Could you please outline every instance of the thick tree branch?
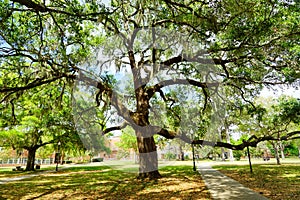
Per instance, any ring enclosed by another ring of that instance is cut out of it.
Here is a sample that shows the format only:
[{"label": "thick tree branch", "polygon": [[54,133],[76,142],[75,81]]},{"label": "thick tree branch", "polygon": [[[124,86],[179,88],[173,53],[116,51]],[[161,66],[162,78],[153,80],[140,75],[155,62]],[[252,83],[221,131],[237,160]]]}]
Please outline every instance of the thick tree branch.
[{"label": "thick tree branch", "polygon": [[[42,4],[36,3],[31,0],[13,0],[11,1],[16,2],[24,6],[25,6],[29,9],[31,9],[35,11],[35,12],[39,12],[43,13],[48,12],[64,14],[69,16],[78,17],[83,19],[87,19],[93,21],[97,21],[98,17],[101,15],[108,15],[113,13],[117,10],[113,10],[112,12],[109,12],[106,10],[102,12],[88,13],[73,13],[62,10],[54,9],[48,6]],[[95,17],[93,18],[84,18],[86,17]]]},{"label": "thick tree branch", "polygon": [[[55,81],[66,77],[69,78],[74,78],[74,76],[72,75],[63,75],[59,76],[44,80],[39,78],[36,79],[30,83],[24,86],[16,87],[0,88],[0,93],[13,92],[15,93],[15,92],[27,90],[36,87],[51,83],[51,82],[55,82]],[[11,94],[13,93],[9,93]]]},{"label": "thick tree branch", "polygon": [[113,131],[125,129],[124,128],[129,125],[129,124],[125,122],[121,124],[122,125],[106,128],[102,133],[102,135],[104,135],[109,133]]},{"label": "thick tree branch", "polygon": [[155,94],[153,93],[160,92],[163,87],[174,85],[191,85],[202,88],[206,88],[215,87],[221,84],[217,82],[215,83],[211,83],[201,82],[191,79],[173,79],[171,80],[166,80],[162,81],[159,83],[153,86],[148,88],[147,91],[148,94],[150,98]]},{"label": "thick tree branch", "polygon": [[31,8],[37,11],[42,12],[47,12],[49,9],[43,5],[36,3],[30,0],[13,0],[13,2],[16,2],[27,7],[27,8]]},{"label": "thick tree branch", "polygon": [[[198,144],[203,146],[222,147],[234,150],[243,150],[246,146],[252,147],[256,147],[258,143],[265,141],[280,141],[278,140],[285,141],[294,139],[298,139],[300,137],[300,131],[295,131],[288,133],[284,136],[278,137],[268,136],[256,137],[255,135],[251,136],[248,140],[244,140],[241,144],[232,144],[224,142],[218,142],[203,140],[193,140],[188,137],[184,134],[180,134],[173,131],[171,131],[162,128],[157,134],[166,138],[167,139],[181,138],[184,142],[192,144]],[[299,136],[293,137],[298,134],[299,134]]]},{"label": "thick tree branch", "polygon": [[291,137],[298,134],[300,134],[300,131],[293,131],[295,132],[291,132],[284,136],[279,137],[267,136],[258,137],[254,136],[250,137],[248,140],[244,140],[241,144],[234,145],[229,143],[219,142],[214,142],[202,140],[196,140],[191,143],[196,144],[197,144],[215,147],[223,147],[234,150],[242,150],[246,147],[248,146],[252,147],[256,147],[258,143],[265,141],[280,141],[278,140],[284,141],[291,140],[299,137]]},{"label": "thick tree branch", "polygon": [[99,89],[99,91],[96,95],[97,98],[96,101],[99,106],[99,102],[100,103],[98,99],[102,94],[106,95],[109,99],[109,103],[117,110],[118,114],[122,117],[128,122],[132,122],[132,118],[131,115],[132,111],[128,109],[118,97],[118,93],[113,91],[111,87],[105,83],[104,82],[100,82],[94,79],[84,75],[84,73],[80,73],[78,79],[75,79],[81,82],[84,82],[85,84]]},{"label": "thick tree branch", "polygon": [[174,64],[177,64],[183,62],[194,62],[204,64],[208,64],[223,65],[223,68],[225,64],[235,62],[238,60],[247,58],[248,59],[254,58],[252,56],[246,55],[241,56],[237,58],[228,59],[212,58],[204,58],[200,57],[201,54],[200,52],[199,55],[192,56],[192,57],[185,54],[181,54],[177,56],[171,58],[160,63],[162,66],[161,68],[165,67],[166,68]]}]

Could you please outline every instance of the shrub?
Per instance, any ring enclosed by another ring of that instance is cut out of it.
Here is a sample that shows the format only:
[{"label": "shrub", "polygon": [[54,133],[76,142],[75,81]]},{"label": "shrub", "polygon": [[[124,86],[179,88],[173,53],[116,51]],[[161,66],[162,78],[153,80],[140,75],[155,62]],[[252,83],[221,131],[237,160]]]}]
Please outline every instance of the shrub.
[{"label": "shrub", "polygon": [[240,160],[243,154],[244,153],[240,150],[235,150],[234,152],[233,150],[233,155],[236,160]]},{"label": "shrub", "polygon": [[94,158],[93,157],[92,162],[103,162],[103,158]]}]

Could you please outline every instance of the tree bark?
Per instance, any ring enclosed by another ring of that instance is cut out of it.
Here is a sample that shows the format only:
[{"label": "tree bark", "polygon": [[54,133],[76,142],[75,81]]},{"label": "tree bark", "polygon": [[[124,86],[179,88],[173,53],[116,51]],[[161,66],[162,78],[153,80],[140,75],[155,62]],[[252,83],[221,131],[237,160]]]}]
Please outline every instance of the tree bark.
[{"label": "tree bark", "polygon": [[232,149],[228,149],[228,156],[230,161],[233,162],[234,160],[233,152]]},{"label": "tree bark", "polygon": [[60,158],[60,161],[59,161],[62,166],[64,163],[65,158],[65,154],[64,151],[60,150],[60,156],[61,154]]},{"label": "tree bark", "polygon": [[139,173],[138,178],[141,179],[149,178],[150,179],[156,179],[161,177],[161,176],[158,170],[158,159],[155,142],[153,136],[149,137],[137,137],[138,148],[139,152]]},{"label": "tree bark", "polygon": [[36,150],[38,149],[34,148],[27,149],[28,151],[28,157],[26,167],[26,169],[24,170],[28,171],[32,171],[36,170],[34,168],[35,162]]},{"label": "tree bark", "polygon": [[[224,161],[225,161],[225,151],[224,147],[221,147],[221,160]],[[221,130],[219,130],[219,138],[221,142],[223,140],[222,135],[223,131]]]},{"label": "tree bark", "polygon": [[[158,158],[156,146],[153,135],[160,131],[160,129],[156,129],[150,126],[149,119],[149,96],[145,89],[145,85],[139,85],[142,83],[140,79],[135,76],[136,70],[134,64],[134,56],[130,54],[130,60],[133,72],[135,78],[134,85],[136,89],[135,92],[137,103],[136,112],[131,113],[131,118],[134,123],[133,129],[134,128],[136,135],[139,154],[139,173],[138,178],[141,179],[149,178],[150,179],[156,179],[162,177],[158,171]],[[129,53],[132,54],[131,50]]]},{"label": "tree bark", "polygon": [[139,157],[137,153],[137,152],[134,151],[134,161],[137,165],[139,163],[138,159],[139,161]]},{"label": "tree bark", "polygon": [[279,146],[281,154],[281,158],[284,159],[285,159],[284,151],[284,147],[281,141],[279,141]]},{"label": "tree bark", "polygon": [[179,154],[178,159],[182,161],[184,161],[184,154],[181,142],[180,140],[179,145]]},{"label": "tree bark", "polygon": [[281,164],[280,161],[279,153],[277,144],[276,143],[272,143],[275,153],[275,157],[277,162],[277,165],[280,165]]},{"label": "tree bark", "polygon": [[[228,157],[230,161],[234,161],[234,158],[232,149],[228,149]],[[228,131],[227,126],[225,131],[226,133],[226,142],[230,144],[231,143],[230,140],[230,135]]]}]

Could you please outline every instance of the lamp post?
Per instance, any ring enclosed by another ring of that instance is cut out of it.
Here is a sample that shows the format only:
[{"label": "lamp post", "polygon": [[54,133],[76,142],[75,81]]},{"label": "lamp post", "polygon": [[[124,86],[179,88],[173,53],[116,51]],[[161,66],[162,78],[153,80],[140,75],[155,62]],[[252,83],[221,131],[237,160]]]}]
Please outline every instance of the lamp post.
[{"label": "lamp post", "polygon": [[[191,143],[192,147],[192,151],[193,165],[193,170],[195,173],[196,169],[195,160],[195,156],[194,143],[193,142]],[[191,130],[191,134],[194,141],[194,134],[193,130]]]},{"label": "lamp post", "polygon": [[58,145],[58,150],[56,154],[55,155],[56,167],[56,171],[58,171],[58,165],[60,158],[60,147],[61,143],[59,140]]},{"label": "lamp post", "polygon": [[193,171],[195,172],[196,171],[195,158],[194,144],[192,142],[192,147],[193,161]]}]

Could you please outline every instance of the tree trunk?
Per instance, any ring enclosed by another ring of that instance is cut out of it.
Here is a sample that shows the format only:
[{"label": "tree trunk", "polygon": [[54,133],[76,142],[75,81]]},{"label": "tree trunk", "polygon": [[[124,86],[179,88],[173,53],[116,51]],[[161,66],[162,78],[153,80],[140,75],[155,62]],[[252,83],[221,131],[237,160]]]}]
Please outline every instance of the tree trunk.
[{"label": "tree trunk", "polygon": [[228,156],[230,161],[233,162],[234,161],[233,150],[232,149],[228,149]]},{"label": "tree trunk", "polygon": [[272,144],[275,152],[275,157],[278,165],[280,165],[280,159],[279,154],[278,147],[276,143],[274,143]]},{"label": "tree trunk", "polygon": [[179,145],[179,153],[180,151],[179,156],[179,160],[184,161],[184,154],[183,149],[181,143]]},{"label": "tree trunk", "polygon": [[61,154],[60,158],[60,161],[59,161],[62,166],[64,163],[65,158],[65,154],[64,151],[60,150],[60,156]]},{"label": "tree trunk", "polygon": [[[234,158],[232,149],[228,149],[228,157],[230,161],[234,161]],[[228,131],[227,130],[226,128],[226,139],[227,143],[231,144],[229,143],[231,143],[230,140],[230,135]]]},{"label": "tree trunk", "polygon": [[[225,150],[222,146],[221,148],[221,160],[224,161],[225,161]],[[219,139],[221,143],[223,139],[222,136],[223,131],[221,129],[219,132]]]},{"label": "tree trunk", "polygon": [[225,150],[222,146],[221,148],[221,160],[224,161],[225,161]]},{"label": "tree trunk", "polygon": [[149,137],[137,137],[138,148],[139,152],[139,173],[138,178],[141,179],[149,178],[150,179],[156,179],[161,177],[160,173],[158,171],[158,159],[155,142],[153,136]]},{"label": "tree trunk", "polygon": [[281,154],[281,158],[284,159],[285,159],[284,151],[284,147],[281,141],[279,142],[279,146]]},{"label": "tree trunk", "polygon": [[36,150],[38,149],[34,148],[27,149],[28,151],[28,157],[26,167],[26,169],[24,170],[29,171],[34,171],[35,160]]},{"label": "tree trunk", "polygon": [[139,163],[139,160],[138,162],[139,158],[138,154],[134,151],[134,160],[135,164]]},{"label": "tree trunk", "polygon": [[[141,179],[149,178],[150,179],[156,179],[162,177],[158,171],[158,158],[156,146],[153,135],[161,130],[154,130],[149,124],[149,109],[150,107],[148,95],[145,89],[145,85],[140,85],[141,81],[138,77],[133,77],[136,78],[134,81],[136,100],[137,107],[135,113],[131,113],[131,117],[134,123],[133,127],[135,131],[136,135],[139,154],[139,173],[138,178]],[[133,68],[135,64],[132,62],[134,58],[129,58]]]}]

